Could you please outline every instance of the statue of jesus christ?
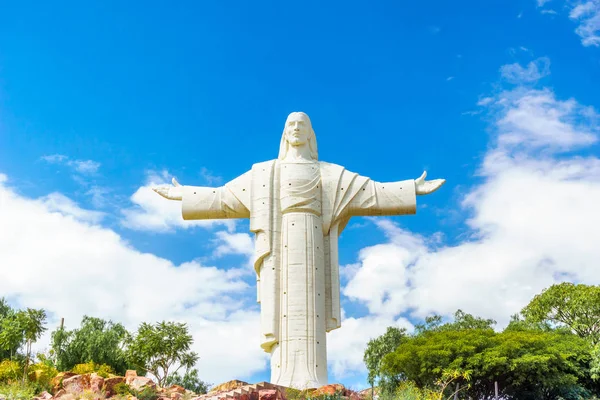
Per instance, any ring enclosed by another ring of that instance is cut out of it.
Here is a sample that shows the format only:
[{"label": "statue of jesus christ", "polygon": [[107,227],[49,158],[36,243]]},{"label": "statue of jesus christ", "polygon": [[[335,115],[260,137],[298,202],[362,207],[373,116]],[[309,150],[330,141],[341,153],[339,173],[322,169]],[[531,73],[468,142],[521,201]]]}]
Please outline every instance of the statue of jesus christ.
[{"label": "statue of jesus christ", "polygon": [[271,383],[295,388],[314,388],[327,384],[326,333],[341,326],[340,291],[338,256],[338,237],[352,216],[376,216],[414,214],[416,210],[416,196],[432,193],[444,183],[443,179],[425,181],[425,171],[420,178],[396,182],[380,183],[346,170],[342,166],[318,161],[317,141],[309,117],[303,112],[293,112],[286,119],[278,159],[256,164],[246,173],[219,188],[182,186],[173,178],[173,186],[153,188],[166,199],[182,201],[182,214],[184,219],[250,218],[250,230],[255,233],[255,268],[257,279],[257,295],[261,308],[261,347],[271,355]]}]

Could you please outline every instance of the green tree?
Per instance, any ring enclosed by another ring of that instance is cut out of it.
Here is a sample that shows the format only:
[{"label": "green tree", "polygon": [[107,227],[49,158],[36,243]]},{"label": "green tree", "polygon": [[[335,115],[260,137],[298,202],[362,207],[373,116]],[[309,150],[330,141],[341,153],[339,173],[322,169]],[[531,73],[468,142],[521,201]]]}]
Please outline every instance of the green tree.
[{"label": "green tree", "polygon": [[565,283],[553,285],[534,297],[530,303],[521,311],[527,321],[534,323],[546,322],[567,327],[580,337],[587,339],[596,344],[600,342],[600,286],[593,286],[581,284]]},{"label": "green tree", "polygon": [[592,359],[590,367],[591,377],[594,380],[600,380],[600,344],[596,344],[591,354]]},{"label": "green tree", "polygon": [[57,367],[60,371],[70,370],[76,365],[90,362],[109,365],[117,374],[124,374],[130,366],[127,361],[126,346],[131,337],[131,335],[122,324],[88,316],[84,316],[79,329],[68,331],[63,328],[59,328],[52,333],[52,352],[55,358]]},{"label": "green tree", "polygon": [[[488,398],[494,392],[494,381],[498,382],[503,396],[510,399],[576,399],[596,393],[597,389],[589,377],[590,343],[564,330],[548,331],[513,327],[498,334],[490,327],[493,321],[472,317],[465,318],[459,314],[459,323],[453,322],[423,330],[413,336],[405,338],[394,352],[384,357],[381,368],[382,373],[390,380],[398,383],[405,380],[414,381],[419,388],[433,390],[446,371],[456,371],[470,376],[469,382],[459,376],[455,381],[464,387],[468,382],[469,386],[463,392],[474,398]],[[447,387],[444,395],[448,397],[455,388]]]},{"label": "green tree", "polygon": [[164,321],[153,325],[146,323],[141,324],[134,339],[130,343],[128,350],[129,360],[142,371],[152,374],[157,379],[157,383],[162,386],[171,374],[175,373],[182,367],[188,369],[194,365],[199,357],[195,352],[190,351],[193,340],[185,323],[166,322]]},{"label": "green tree", "polygon": [[203,381],[198,377],[198,372],[196,368],[186,370],[186,373],[182,376],[176,372],[169,375],[165,382],[166,386],[174,385],[178,385],[183,387],[188,390],[192,391],[197,394],[206,394],[208,390],[211,385]]},{"label": "green tree", "polygon": [[25,341],[24,332],[21,325],[21,320],[19,317],[19,313],[11,309],[0,320],[0,353],[3,359],[8,358],[14,360],[20,347],[22,346]]},{"label": "green tree", "polygon": [[44,325],[46,320],[46,312],[42,309],[35,309],[27,308],[27,310],[18,312],[17,315],[18,323],[22,328],[26,346],[26,353],[24,370],[23,381],[27,380],[27,373],[30,361],[32,344],[38,340],[47,329]]},{"label": "green tree", "polygon": [[381,368],[381,361],[385,355],[394,351],[406,336],[406,331],[404,328],[388,327],[384,334],[368,342],[363,358],[368,371],[368,381],[371,386],[374,386],[377,379],[381,379],[380,366]]},{"label": "green tree", "polygon": [[4,318],[8,316],[12,310],[12,309],[8,304],[6,300],[2,297],[1,299],[0,297],[0,321]]}]

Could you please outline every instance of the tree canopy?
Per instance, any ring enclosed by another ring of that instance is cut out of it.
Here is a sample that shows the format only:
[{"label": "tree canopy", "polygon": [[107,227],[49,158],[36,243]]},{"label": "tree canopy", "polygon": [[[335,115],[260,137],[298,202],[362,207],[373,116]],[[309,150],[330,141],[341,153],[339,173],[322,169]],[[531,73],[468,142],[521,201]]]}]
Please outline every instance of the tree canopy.
[{"label": "tree canopy", "polygon": [[105,364],[111,367],[116,373],[123,374],[130,366],[127,360],[125,349],[128,341],[131,337],[130,333],[126,330],[122,324],[88,316],[84,316],[79,329],[68,331],[63,328],[59,328],[52,333],[52,350],[59,370],[69,370],[76,365],[91,362],[98,364]]},{"label": "tree canopy", "polygon": [[[417,329],[413,335],[404,336],[395,350],[384,356],[380,368],[385,391],[399,386],[401,382],[412,381],[420,388],[435,389],[442,378],[450,373],[457,373],[469,378],[456,380],[464,389],[460,393],[479,399],[489,398],[494,392],[494,382],[498,382],[501,394],[508,399],[576,399],[597,392],[597,384],[592,381],[590,376],[591,346],[589,342],[564,330],[544,330],[534,326],[514,323],[502,332],[498,333],[491,328],[495,321],[478,318],[458,310],[454,321],[443,324],[441,318],[433,317]],[[445,396],[449,396],[456,388],[448,385]]]},{"label": "tree canopy", "polygon": [[141,370],[149,373],[156,377],[158,384],[162,386],[171,374],[175,373],[181,368],[189,369],[195,364],[199,357],[195,352],[189,351],[193,340],[185,323],[167,322],[163,321],[155,324],[142,323],[139,328],[135,337],[131,342],[128,349],[128,357],[134,365]]},{"label": "tree canopy", "polygon": [[402,340],[406,335],[406,331],[404,328],[388,327],[386,333],[376,338],[369,341],[365,350],[363,359],[368,371],[368,382],[373,386],[376,380],[383,378],[380,369],[382,360],[385,355],[394,351],[400,344]]},{"label": "tree canopy", "polygon": [[566,326],[579,336],[589,340],[594,344],[600,343],[600,286],[595,286],[565,282],[560,284],[553,285],[534,297],[531,301],[521,312],[527,320],[533,322],[546,322]]}]

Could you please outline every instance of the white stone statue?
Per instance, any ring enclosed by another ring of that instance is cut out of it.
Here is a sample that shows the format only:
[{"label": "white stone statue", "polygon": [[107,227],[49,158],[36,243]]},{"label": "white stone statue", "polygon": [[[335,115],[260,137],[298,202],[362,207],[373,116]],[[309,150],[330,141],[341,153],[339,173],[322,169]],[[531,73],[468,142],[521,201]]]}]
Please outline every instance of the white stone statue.
[{"label": "white stone statue", "polygon": [[295,388],[314,388],[327,384],[326,332],[341,327],[340,289],[338,259],[338,238],[352,216],[386,216],[416,213],[416,196],[432,193],[444,183],[443,179],[425,181],[425,171],[420,178],[396,182],[380,183],[346,170],[342,166],[318,161],[317,141],[308,116],[300,111],[288,115],[282,135],[278,159],[255,164],[249,171],[219,188],[182,186],[173,178],[173,186],[153,188],[157,193],[168,199],[182,201],[182,213],[185,220],[201,219],[250,218],[250,230],[255,233],[255,269],[257,277],[257,295],[261,308],[261,347],[271,355],[271,383]]}]

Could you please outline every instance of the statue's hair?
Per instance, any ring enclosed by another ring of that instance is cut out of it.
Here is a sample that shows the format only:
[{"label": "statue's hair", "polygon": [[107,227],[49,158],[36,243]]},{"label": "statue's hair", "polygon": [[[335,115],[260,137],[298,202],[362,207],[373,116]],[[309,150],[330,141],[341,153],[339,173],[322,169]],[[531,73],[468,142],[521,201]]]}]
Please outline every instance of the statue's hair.
[{"label": "statue's hair", "polygon": [[307,114],[303,112],[293,112],[288,115],[285,123],[281,140],[279,154],[278,159],[283,160],[286,156],[290,145],[286,137],[286,129],[288,121],[293,117],[301,116],[308,124],[309,131],[308,144],[310,151],[310,155],[313,160],[318,161],[318,151],[316,137],[315,133],[312,127],[311,121]]}]

